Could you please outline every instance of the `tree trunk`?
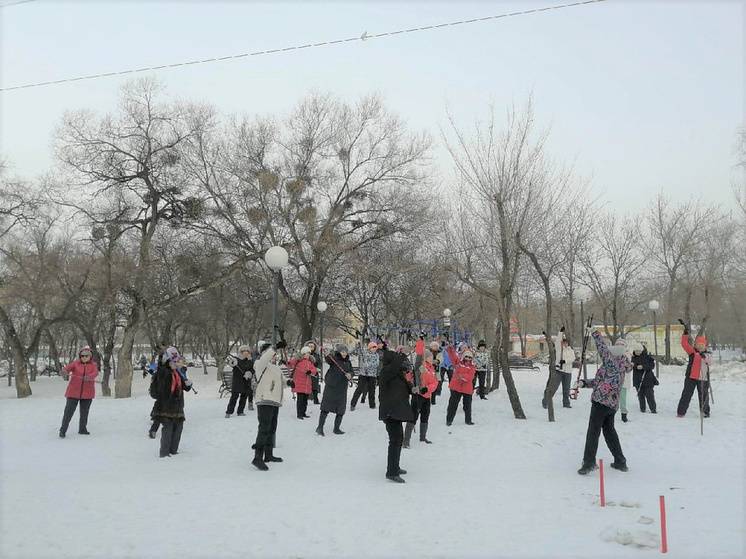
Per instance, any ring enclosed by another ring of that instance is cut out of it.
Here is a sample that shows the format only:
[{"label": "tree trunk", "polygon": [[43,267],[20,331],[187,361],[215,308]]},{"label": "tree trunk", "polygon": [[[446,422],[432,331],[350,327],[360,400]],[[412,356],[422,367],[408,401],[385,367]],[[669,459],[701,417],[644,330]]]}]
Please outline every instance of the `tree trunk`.
[{"label": "tree trunk", "polygon": [[32,395],[32,391],[30,386],[27,368],[27,361],[23,352],[23,349],[12,342],[14,346],[13,350],[14,356],[14,371],[16,382],[16,390],[18,398],[24,398]]},{"label": "tree trunk", "polygon": [[62,369],[62,365],[60,361],[59,353],[56,342],[49,328],[47,328],[45,332],[49,349],[49,355],[53,362],[54,367],[57,372],[60,372]]},{"label": "tree trunk", "polygon": [[133,369],[132,364],[132,355],[137,325],[136,321],[126,326],[123,335],[122,344],[117,355],[118,367],[118,373],[115,379],[115,398],[127,398],[131,397],[132,393]]},{"label": "tree trunk", "polygon": [[525,413],[523,412],[520,400],[509,366],[509,346],[510,340],[509,315],[505,316],[505,310],[503,309],[501,320],[503,326],[501,329],[501,346],[499,354],[500,366],[507,393],[516,419],[526,419]]}]

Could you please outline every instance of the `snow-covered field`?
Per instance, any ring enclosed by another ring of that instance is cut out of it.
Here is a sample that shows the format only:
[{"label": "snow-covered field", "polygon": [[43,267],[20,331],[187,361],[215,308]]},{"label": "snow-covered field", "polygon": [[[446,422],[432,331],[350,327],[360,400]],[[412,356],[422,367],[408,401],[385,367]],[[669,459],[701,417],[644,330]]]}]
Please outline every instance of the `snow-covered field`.
[{"label": "snow-covered field", "polygon": [[[152,400],[146,395],[146,381],[137,377],[134,398],[123,400],[96,398],[91,409],[88,437],[77,435],[77,414],[65,440],[57,438],[65,384],[60,378],[43,378],[33,384],[34,397],[18,401],[13,388],[0,387],[0,558],[81,558],[414,557],[651,557],[659,553],[658,495],[665,495],[668,506],[669,557],[743,557],[746,530],[744,504],[746,363],[733,364],[715,370],[713,413],[700,437],[697,404],[684,419],[676,419],[675,408],[683,381],[683,368],[664,368],[657,394],[659,415],[641,414],[634,398],[630,398],[630,423],[616,422],[630,472],[607,471],[607,508],[598,507],[599,475],[578,476],[589,409],[589,390],[584,390],[572,409],[557,409],[557,423],[549,424],[539,402],[546,373],[514,372],[528,421],[513,420],[504,388],[474,405],[475,426],[465,426],[461,411],[450,429],[445,426],[445,397],[433,409],[428,446],[415,442],[412,449],[403,451],[402,466],[408,470],[405,486],[385,481],[386,433],[375,412],[364,405],[344,417],[344,435],[320,438],[314,434],[319,408],[310,405],[311,420],[298,421],[289,391],[281,413],[276,454],[286,459],[263,474],[250,466],[255,416],[223,418],[226,401],[218,401],[215,379],[191,370],[199,395],[187,394],[187,418],[179,456],[159,460],[156,442],[145,437]],[[602,439],[598,457],[612,461]]]}]

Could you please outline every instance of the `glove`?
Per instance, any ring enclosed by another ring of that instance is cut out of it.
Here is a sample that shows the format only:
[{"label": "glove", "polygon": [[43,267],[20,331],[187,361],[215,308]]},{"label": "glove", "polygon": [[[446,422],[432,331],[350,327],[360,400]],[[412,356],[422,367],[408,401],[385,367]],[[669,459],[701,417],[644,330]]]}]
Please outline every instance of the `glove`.
[{"label": "glove", "polygon": [[427,393],[428,390],[427,387],[421,387],[419,391],[420,394],[424,394]]},{"label": "glove", "polygon": [[190,379],[186,379],[184,382],[184,385],[188,388],[192,386],[192,381]]},{"label": "glove", "polygon": [[275,347],[276,350],[284,349],[288,346],[287,345],[286,341],[281,339],[281,340],[278,341]]},{"label": "glove", "polygon": [[585,382],[583,379],[579,379],[577,383],[578,388],[584,388],[585,386]]},{"label": "glove", "polygon": [[295,386],[295,382],[291,379],[290,378],[287,382],[287,385],[292,388],[296,387]]},{"label": "glove", "polygon": [[559,365],[560,368],[564,367],[564,366],[566,362],[565,360],[560,360]]},{"label": "glove", "polygon": [[248,371],[244,373],[243,378],[246,380],[250,380],[252,375],[250,371]]},{"label": "glove", "polygon": [[560,330],[560,332],[564,333],[565,331],[565,326],[562,326]]},{"label": "glove", "polygon": [[352,380],[352,375],[350,374],[345,374],[345,376],[349,382],[350,381]]}]

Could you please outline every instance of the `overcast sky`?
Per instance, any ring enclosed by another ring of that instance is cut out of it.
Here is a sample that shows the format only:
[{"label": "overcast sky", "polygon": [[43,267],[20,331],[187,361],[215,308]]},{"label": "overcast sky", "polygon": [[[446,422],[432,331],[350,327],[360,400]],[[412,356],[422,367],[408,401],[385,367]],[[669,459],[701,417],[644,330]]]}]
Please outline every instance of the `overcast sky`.
[{"label": "overcast sky", "polygon": [[[654,2],[611,0],[603,3],[301,51],[160,71],[156,74],[174,96],[213,103],[225,114],[284,114],[308,91],[330,92],[350,102],[373,91],[382,94],[388,106],[416,130],[428,130],[439,142],[439,127],[444,125],[446,106],[466,125],[486,115],[490,101],[501,109],[533,92],[539,124],[551,127],[550,151],[556,158],[573,163],[579,173],[591,179],[592,188],[608,206],[636,210],[646,205],[660,189],[678,198],[700,198],[730,205],[735,158],[736,134],[743,122],[743,6],[741,2]],[[38,0],[1,8],[0,83],[4,86],[290,46],[478,17],[565,3],[571,0],[451,2],[190,2],[64,1]],[[66,109],[89,108],[102,112],[114,109],[119,88],[129,77],[117,77],[0,93],[0,151],[17,173],[31,178],[52,166],[51,134]],[[442,149],[434,150],[435,160],[446,178],[451,165]]]}]

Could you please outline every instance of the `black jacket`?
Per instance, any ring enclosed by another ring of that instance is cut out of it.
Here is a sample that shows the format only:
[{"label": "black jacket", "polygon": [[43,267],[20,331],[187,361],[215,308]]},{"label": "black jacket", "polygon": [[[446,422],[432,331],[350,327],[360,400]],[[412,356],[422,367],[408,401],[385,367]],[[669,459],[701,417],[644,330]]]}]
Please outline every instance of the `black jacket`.
[{"label": "black jacket", "polygon": [[346,410],[347,394],[349,383],[346,374],[354,374],[349,355],[344,359],[339,353],[335,353],[333,357],[328,355],[326,357],[326,361],[329,366],[324,378],[324,388],[321,405],[321,411],[343,415]]},{"label": "black jacket", "polygon": [[657,385],[658,381],[654,374],[655,364],[654,358],[644,349],[639,355],[633,355],[631,360],[633,367],[633,387],[639,390],[641,386],[647,388]]},{"label": "black jacket", "polygon": [[252,359],[249,358],[245,359],[239,359],[237,363],[233,368],[232,384],[231,391],[237,393],[247,393],[250,389],[250,381],[244,378],[244,374],[248,371],[253,372],[254,363]]},{"label": "black jacket", "polygon": [[405,356],[395,352],[385,350],[383,354],[383,365],[379,377],[379,419],[384,421],[388,419],[409,422],[415,420],[410,404],[411,384],[405,379]]},{"label": "black jacket", "polygon": [[151,418],[160,420],[177,419],[185,420],[184,407],[184,391],[188,391],[192,387],[185,387],[183,381],[177,385],[176,391],[172,389],[172,385],[173,379],[172,370],[168,364],[159,362],[158,367],[150,386],[150,395],[156,400],[151,413]]}]

